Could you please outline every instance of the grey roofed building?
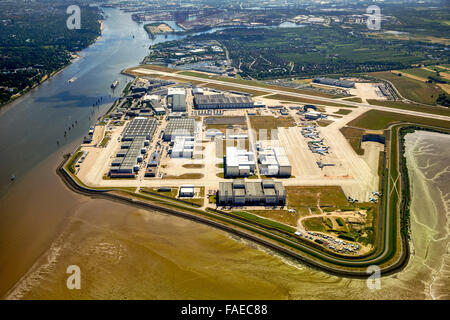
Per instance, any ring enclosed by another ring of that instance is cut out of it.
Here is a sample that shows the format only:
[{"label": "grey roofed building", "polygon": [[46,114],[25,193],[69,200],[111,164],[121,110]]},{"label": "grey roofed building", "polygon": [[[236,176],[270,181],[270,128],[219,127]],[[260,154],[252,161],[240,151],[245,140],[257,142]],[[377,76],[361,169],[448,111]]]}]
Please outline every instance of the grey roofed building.
[{"label": "grey roofed building", "polygon": [[173,94],[172,99],[172,111],[175,112],[184,112],[187,110],[186,105],[186,96],[183,94]]},{"label": "grey roofed building", "polygon": [[355,83],[351,81],[335,79],[331,78],[321,77],[317,77],[312,81],[315,83],[323,84],[327,85],[336,86],[347,88],[353,88],[355,87]]},{"label": "grey roofed building", "polygon": [[195,119],[191,118],[176,118],[169,120],[164,132],[164,141],[172,141],[175,137],[180,136],[194,136],[195,130]]},{"label": "grey roofed building", "polygon": [[208,95],[203,95],[196,94],[194,97],[194,107],[197,109],[229,109],[250,108],[254,108],[254,104],[253,100],[249,97],[245,96],[226,96],[222,94]]},{"label": "grey roofed building", "polygon": [[217,201],[218,205],[242,205],[253,206],[276,205],[286,205],[286,192],[282,182],[276,182],[270,179],[253,182],[241,180],[230,182],[219,182],[219,190],[217,194]]},{"label": "grey roofed building", "polygon": [[132,141],[136,137],[144,137],[148,140],[151,140],[156,130],[158,123],[156,119],[146,118],[136,118],[129,122],[126,126],[123,133],[122,141]]},{"label": "grey roofed building", "polygon": [[161,104],[159,101],[156,101],[154,100],[150,102],[150,106],[151,106],[156,115],[162,115],[166,113],[165,109]]},{"label": "grey roofed building", "polygon": [[133,178],[138,168],[137,166],[139,161],[142,161],[142,156],[143,150],[153,136],[156,130],[158,122],[154,119],[144,118],[136,118],[129,122],[126,126],[123,133],[121,148],[116,155],[116,158],[112,161],[109,175],[112,177],[129,177]]}]

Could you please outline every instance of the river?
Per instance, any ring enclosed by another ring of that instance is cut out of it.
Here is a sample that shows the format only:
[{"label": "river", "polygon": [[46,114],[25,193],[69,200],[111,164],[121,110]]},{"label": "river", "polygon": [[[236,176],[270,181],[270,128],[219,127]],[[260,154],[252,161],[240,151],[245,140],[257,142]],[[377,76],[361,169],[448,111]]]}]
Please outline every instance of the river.
[{"label": "river", "polygon": [[[448,297],[448,290],[442,294],[438,277],[445,266],[439,258],[448,253],[448,234],[448,219],[446,229],[434,221],[413,224],[414,255],[405,270],[396,275],[382,279],[382,289],[374,291],[367,289],[365,281],[338,278],[303,266],[256,245],[203,225],[157,212],[142,210],[106,200],[93,199],[75,194],[66,188],[54,172],[64,153],[73,151],[96,117],[104,113],[129,79],[119,75],[120,70],[138,64],[145,55],[151,42],[142,27],[131,20],[129,14],[108,8],[102,39],[80,54],[81,58],[62,72],[3,111],[0,117],[0,145],[2,152],[0,171],[0,293],[4,298],[45,299],[225,299],[233,298],[267,299],[390,299]],[[67,266],[75,264],[81,268],[82,290],[69,290],[65,287]],[[419,244],[438,228],[442,239],[438,247],[427,254]],[[435,273],[432,280],[424,270],[422,256],[426,256]],[[114,93],[110,91],[109,86],[115,78],[121,83]],[[79,123],[70,131],[65,140],[63,133],[76,119]],[[101,97],[108,101],[95,108],[91,105]],[[408,145],[408,161],[415,161],[414,154]],[[164,41],[176,36],[171,34],[168,38],[157,36],[154,41]],[[16,182],[8,182],[12,172],[18,176]],[[448,154],[438,161],[448,164]],[[435,290],[433,296],[428,289],[432,282]],[[66,82],[73,77],[78,77],[74,83]],[[435,216],[441,216],[441,209],[436,209]],[[417,217],[413,209],[412,220]]]}]

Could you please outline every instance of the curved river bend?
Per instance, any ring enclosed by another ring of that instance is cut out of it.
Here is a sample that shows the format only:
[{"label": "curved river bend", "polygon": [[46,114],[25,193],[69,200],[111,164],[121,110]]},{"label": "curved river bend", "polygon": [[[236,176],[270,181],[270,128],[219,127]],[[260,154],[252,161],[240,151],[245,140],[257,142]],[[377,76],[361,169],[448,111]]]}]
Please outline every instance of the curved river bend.
[{"label": "curved river bend", "polygon": [[[129,79],[118,74],[122,69],[139,63],[145,55],[151,42],[142,27],[131,21],[129,14],[108,8],[102,39],[81,53],[81,59],[13,105],[0,112],[0,145],[2,152],[0,168],[0,293],[4,298],[82,299],[228,299],[233,298],[256,299],[342,299],[449,298],[440,276],[447,266],[440,258],[448,251],[448,223],[442,230],[442,208],[432,204],[439,199],[429,199],[430,208],[435,208],[434,219],[424,220],[412,210],[413,238],[415,253],[407,268],[398,275],[382,280],[382,290],[372,291],[366,288],[365,281],[342,279],[305,267],[246,241],[234,238],[223,232],[189,221],[156,212],[140,210],[106,200],[91,199],[71,193],[53,172],[65,153],[73,151],[96,118],[105,112]],[[450,145],[448,137],[439,136],[425,139],[407,139],[408,164],[417,175],[412,181],[414,187],[441,183],[441,180],[423,182],[419,157],[448,164],[448,155],[436,160],[433,154],[417,155],[417,145],[443,143],[438,139],[446,139],[446,146]],[[82,275],[82,290],[67,290],[66,285],[66,267],[75,264],[80,266]],[[109,86],[115,78],[121,83],[114,93],[110,91]],[[78,124],[64,138],[63,133],[76,120]],[[424,258],[435,272],[431,275],[423,265]],[[171,35],[167,38],[157,37],[154,42],[179,38]],[[9,183],[11,173],[17,174],[17,181]],[[101,98],[102,105],[93,108],[92,104]],[[78,79],[72,83],[66,82],[73,77]]]}]

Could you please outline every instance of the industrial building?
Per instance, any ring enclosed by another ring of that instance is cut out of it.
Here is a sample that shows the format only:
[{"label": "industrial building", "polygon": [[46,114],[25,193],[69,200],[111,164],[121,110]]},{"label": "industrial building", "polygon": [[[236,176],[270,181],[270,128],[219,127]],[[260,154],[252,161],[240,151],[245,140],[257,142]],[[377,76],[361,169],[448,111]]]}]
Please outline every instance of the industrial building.
[{"label": "industrial building", "polygon": [[269,146],[269,142],[265,141],[261,141],[257,143],[258,157],[260,173],[266,176],[291,177],[292,169],[286,150],[282,146]]},{"label": "industrial building", "polygon": [[182,185],[180,188],[179,193],[179,197],[194,197],[195,193],[195,189],[194,185]]},{"label": "industrial building", "polygon": [[226,147],[226,154],[224,164],[225,172],[225,176],[230,177],[240,177],[251,176],[256,170],[256,163],[254,153],[243,149],[239,149],[236,147]]},{"label": "industrial building", "polygon": [[212,140],[216,138],[217,137],[223,137],[224,135],[224,133],[217,129],[208,129],[205,134],[205,138]]},{"label": "industrial building", "polygon": [[323,115],[319,112],[315,111],[311,111],[304,114],[305,119],[310,120],[317,120],[321,118],[322,116]]},{"label": "industrial building", "polygon": [[122,138],[122,144],[114,160],[112,161],[109,176],[113,178],[134,178],[136,173],[139,169],[139,163],[143,161],[143,158],[146,152],[146,147],[149,146],[150,141],[156,131],[157,121],[153,119],[143,118],[136,118],[127,124],[124,130]]},{"label": "industrial building", "polygon": [[172,159],[173,158],[192,158],[194,149],[194,137],[192,136],[175,136],[173,141],[174,143],[171,154]]},{"label": "industrial building", "polygon": [[158,123],[156,119],[147,118],[141,117],[137,117],[127,124],[123,132],[122,137],[122,141],[132,141],[136,137],[144,137],[148,140],[151,140],[156,130]]},{"label": "industrial building", "polygon": [[174,94],[173,96],[172,94],[171,101],[172,111],[175,112],[186,112],[187,109],[186,104],[186,96],[183,94]]},{"label": "industrial building", "polygon": [[143,161],[143,156],[146,152],[145,145],[147,141],[145,137],[140,136],[134,138],[133,141],[129,141],[125,142],[120,151],[116,154],[116,158],[112,162],[110,172],[110,177],[124,177],[134,178],[136,173],[139,169],[138,163]]},{"label": "industrial building", "polygon": [[243,179],[236,179],[231,182],[219,182],[219,190],[217,194],[217,203],[222,206],[229,205],[245,206],[286,205],[286,190],[281,182],[276,182],[271,179],[267,179],[255,182],[246,181]]},{"label": "industrial building", "polygon": [[195,132],[195,119],[191,118],[173,118],[175,119],[170,119],[164,131],[164,141],[174,141],[176,136],[184,136],[193,137]]},{"label": "industrial building", "polygon": [[186,92],[185,88],[177,87],[169,87],[167,91],[167,96],[180,95],[185,95],[186,93]]},{"label": "industrial building", "polygon": [[226,96],[222,94],[207,95],[203,95],[195,94],[194,97],[194,107],[197,109],[233,109],[250,108],[254,108],[254,103],[250,97],[244,96]]},{"label": "industrial building", "polygon": [[321,77],[317,77],[312,81],[315,83],[327,85],[342,87],[347,88],[353,88],[355,87],[355,83],[351,81],[335,79],[331,78]]},{"label": "industrial building", "polygon": [[153,100],[150,103],[150,105],[156,115],[164,115],[166,112],[165,108],[163,107],[159,101]]}]

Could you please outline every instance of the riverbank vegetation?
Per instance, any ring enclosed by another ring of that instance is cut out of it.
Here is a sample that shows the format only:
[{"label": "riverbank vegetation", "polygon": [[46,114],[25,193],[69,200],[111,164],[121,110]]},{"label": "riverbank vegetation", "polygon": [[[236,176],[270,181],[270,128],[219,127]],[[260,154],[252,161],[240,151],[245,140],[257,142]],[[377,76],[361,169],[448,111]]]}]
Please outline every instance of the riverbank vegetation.
[{"label": "riverbank vegetation", "polygon": [[45,80],[56,72],[69,64],[77,52],[92,44],[101,33],[100,21],[101,15],[98,8],[89,6],[79,0],[72,3],[79,5],[82,12],[81,30],[68,30],[66,21],[69,16],[66,12],[68,6],[67,2],[59,0],[55,1],[44,0],[31,2],[22,0],[17,1],[0,2],[0,106],[20,96]]}]

